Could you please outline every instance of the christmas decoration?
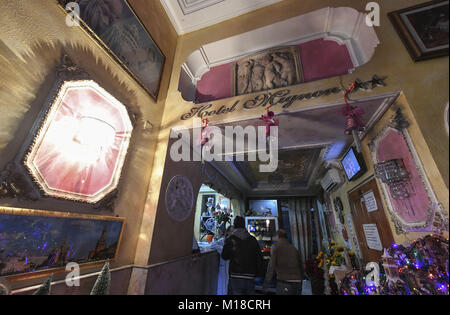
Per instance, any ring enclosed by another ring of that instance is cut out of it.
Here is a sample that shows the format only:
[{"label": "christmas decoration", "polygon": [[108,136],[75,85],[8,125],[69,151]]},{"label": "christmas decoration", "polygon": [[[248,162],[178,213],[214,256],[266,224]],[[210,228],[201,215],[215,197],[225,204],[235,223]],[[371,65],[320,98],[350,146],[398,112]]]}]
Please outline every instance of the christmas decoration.
[{"label": "christmas decoration", "polygon": [[362,116],[364,113],[364,111],[356,106],[351,106],[348,101],[348,94],[357,88],[361,88],[357,82],[353,82],[349,88],[345,93],[344,98],[346,105],[342,112],[343,115],[346,116],[346,126],[345,133],[349,135],[352,134],[356,145],[357,150],[360,154],[362,150],[361,148],[361,144],[358,132],[365,130],[365,126],[362,120]]},{"label": "christmas decoration", "polygon": [[383,267],[385,271],[386,281],[394,284],[398,281],[402,281],[399,277],[398,269],[394,259],[390,256],[386,249],[384,249],[384,253],[382,257],[383,265]]},{"label": "christmas decoration", "polygon": [[52,275],[50,275],[44,283],[40,286],[38,290],[33,293],[33,295],[50,295],[52,279]]},{"label": "christmas decoration", "polygon": [[260,120],[264,121],[264,122],[266,126],[266,134],[265,132],[266,138],[270,137],[270,127],[275,126],[279,126],[279,121],[273,117],[275,117],[275,116],[274,112],[269,110],[272,106],[272,105],[266,108],[266,113],[265,115],[261,115]]},{"label": "christmas decoration", "polygon": [[11,293],[11,288],[8,282],[4,278],[0,278],[0,296],[3,295],[10,295]]},{"label": "christmas decoration", "polygon": [[91,295],[108,295],[109,293],[110,285],[110,281],[111,277],[109,267],[109,260],[107,260],[100,273],[94,285],[90,294]]},{"label": "christmas decoration", "polygon": [[208,119],[204,118],[206,119],[202,119],[202,128],[200,144],[202,148],[205,144],[209,142],[209,137],[207,128],[209,123]]},{"label": "christmas decoration", "polygon": [[377,87],[378,86],[386,86],[386,83],[383,81],[387,78],[385,77],[383,77],[381,78],[376,75],[374,75],[371,81],[369,81],[367,82],[371,84],[371,89],[373,89]]},{"label": "christmas decoration", "polygon": [[340,293],[344,295],[374,295],[378,291],[380,295],[449,295],[449,278],[448,265],[449,263],[448,240],[439,235],[429,235],[416,241],[406,247],[402,245],[394,244],[390,249],[386,249],[382,258],[377,262],[380,268],[380,280],[379,287],[369,286],[365,282],[368,272],[364,270],[355,270],[348,274],[341,282],[340,289]]},{"label": "christmas decoration", "polygon": [[326,252],[322,251],[314,258],[308,259],[305,264],[305,273],[311,281],[314,295],[335,295],[339,294],[338,288],[335,279],[334,273],[330,269],[336,270],[336,268],[340,269],[344,268],[345,269],[352,270],[356,264],[354,261],[355,256],[354,252],[350,252],[342,246],[338,246],[334,241],[331,241]]}]

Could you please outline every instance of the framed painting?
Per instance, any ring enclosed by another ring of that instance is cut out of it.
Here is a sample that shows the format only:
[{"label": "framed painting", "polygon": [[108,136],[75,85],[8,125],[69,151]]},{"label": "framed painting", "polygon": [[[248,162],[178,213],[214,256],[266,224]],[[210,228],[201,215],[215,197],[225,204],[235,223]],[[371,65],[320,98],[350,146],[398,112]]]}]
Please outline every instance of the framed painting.
[{"label": "framed painting", "polygon": [[414,61],[419,61],[444,56],[448,56],[449,52],[449,0],[442,1],[432,1],[392,12],[391,11],[388,15],[400,37]]},{"label": "framed painting", "polygon": [[68,13],[73,16],[79,12],[78,21],[81,27],[92,37],[96,40],[105,51],[107,51],[112,58],[123,67],[126,72],[131,76],[156,100],[158,95],[162,73],[165,61],[165,57],[131,7],[126,0],[57,0],[60,6]]},{"label": "framed painting", "polygon": [[0,277],[4,277],[10,282],[41,277],[54,273],[54,274],[64,272],[67,264],[73,262],[80,264],[80,268],[100,266],[107,260],[114,261],[118,254],[125,223],[125,218],[36,210],[0,207]]},{"label": "framed painting", "polygon": [[223,196],[219,196],[219,200],[218,202],[221,208],[221,209],[225,210],[223,209],[231,209],[231,204],[230,199]]}]

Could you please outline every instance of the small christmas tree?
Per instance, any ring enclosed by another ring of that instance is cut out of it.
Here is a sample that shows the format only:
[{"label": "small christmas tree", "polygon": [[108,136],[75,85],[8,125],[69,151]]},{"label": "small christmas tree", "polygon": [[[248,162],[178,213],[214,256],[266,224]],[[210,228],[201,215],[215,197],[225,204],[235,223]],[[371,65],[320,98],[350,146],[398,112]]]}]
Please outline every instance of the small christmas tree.
[{"label": "small christmas tree", "polygon": [[51,288],[52,276],[51,274],[47,279],[41,286],[38,290],[33,293],[33,295],[50,295]]},{"label": "small christmas tree", "polygon": [[110,281],[111,277],[109,267],[109,261],[108,259],[103,267],[94,285],[90,294],[91,295],[108,295],[109,293],[110,285]]},{"label": "small christmas tree", "polygon": [[11,289],[9,284],[5,279],[1,278],[0,279],[0,295],[10,295],[11,293]]}]

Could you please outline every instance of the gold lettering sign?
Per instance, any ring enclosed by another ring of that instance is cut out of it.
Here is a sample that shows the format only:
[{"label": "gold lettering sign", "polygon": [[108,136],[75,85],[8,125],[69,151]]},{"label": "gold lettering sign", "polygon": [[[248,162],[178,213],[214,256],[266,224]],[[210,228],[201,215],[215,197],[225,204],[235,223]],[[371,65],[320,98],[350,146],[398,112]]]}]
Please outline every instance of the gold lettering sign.
[{"label": "gold lettering sign", "polygon": [[[327,96],[331,94],[337,94],[344,91],[339,87],[334,87],[323,90],[318,90],[311,92],[295,95],[291,95],[291,90],[287,89],[277,91],[273,93],[269,92],[259,94],[253,98],[245,101],[237,100],[233,105],[229,106],[223,105],[217,109],[212,109],[213,104],[206,104],[192,107],[190,111],[181,116],[181,120],[187,120],[194,117],[203,118],[231,113],[235,111],[240,103],[244,110],[246,110],[260,107],[261,108],[271,105],[272,106],[280,105],[283,109],[287,109],[296,102],[313,98],[317,98],[323,96]],[[358,79],[355,82],[355,87],[352,91],[373,89],[379,86],[386,86],[384,81],[387,77],[380,78],[376,75],[374,75],[371,80],[363,82]]]}]

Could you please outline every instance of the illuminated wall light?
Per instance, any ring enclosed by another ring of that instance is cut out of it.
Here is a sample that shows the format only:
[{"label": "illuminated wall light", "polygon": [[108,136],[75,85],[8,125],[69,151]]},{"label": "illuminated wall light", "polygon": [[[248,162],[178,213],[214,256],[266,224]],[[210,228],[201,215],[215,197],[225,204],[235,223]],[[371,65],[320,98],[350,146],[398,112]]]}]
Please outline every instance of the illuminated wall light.
[{"label": "illuminated wall light", "polygon": [[41,127],[36,136],[25,161],[25,165],[44,193],[49,196],[92,203],[96,203],[117,187],[133,128],[126,107],[93,81],[88,80],[82,81],[66,81],[61,87]]}]

